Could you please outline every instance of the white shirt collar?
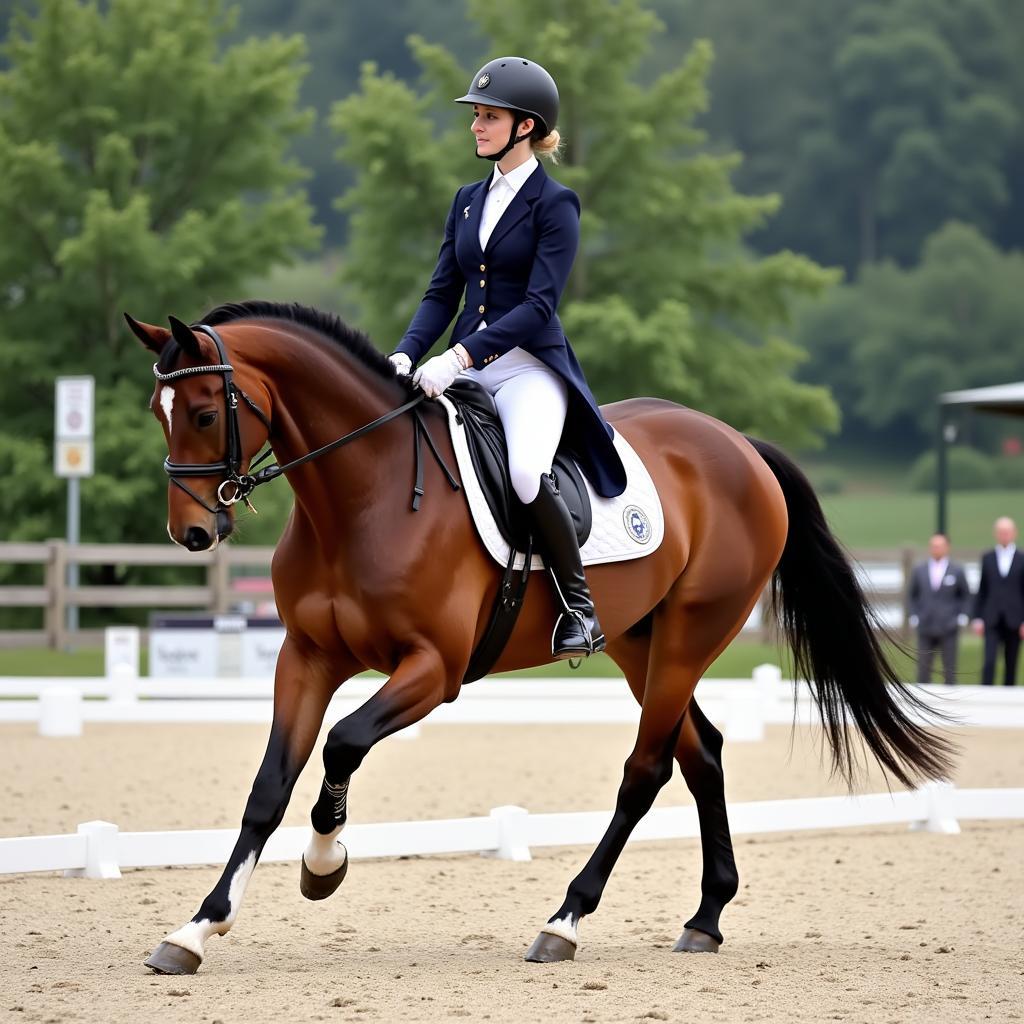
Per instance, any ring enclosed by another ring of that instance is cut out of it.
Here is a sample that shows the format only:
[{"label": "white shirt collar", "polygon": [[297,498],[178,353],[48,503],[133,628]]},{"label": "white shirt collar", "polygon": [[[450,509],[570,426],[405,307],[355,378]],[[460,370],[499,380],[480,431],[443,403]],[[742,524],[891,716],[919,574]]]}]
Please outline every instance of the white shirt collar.
[{"label": "white shirt collar", "polygon": [[537,167],[540,161],[532,154],[531,157],[506,174],[502,174],[496,163],[488,188],[489,192],[502,180],[509,185],[514,193],[518,193],[522,186]]},{"label": "white shirt collar", "polygon": [[1003,546],[996,544],[995,548],[998,553],[1008,553],[1013,554],[1016,550],[1015,542],[1011,542],[1009,545]]}]

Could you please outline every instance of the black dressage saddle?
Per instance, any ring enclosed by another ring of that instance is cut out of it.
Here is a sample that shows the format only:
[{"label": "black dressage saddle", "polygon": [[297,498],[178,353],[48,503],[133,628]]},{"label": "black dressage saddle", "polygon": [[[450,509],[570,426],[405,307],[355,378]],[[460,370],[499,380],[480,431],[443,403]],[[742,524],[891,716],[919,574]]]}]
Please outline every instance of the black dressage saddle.
[{"label": "black dressage saddle", "polygon": [[[470,682],[487,674],[504,649],[516,623],[530,577],[533,546],[528,512],[512,488],[508,466],[506,441],[493,398],[483,387],[462,377],[446,390],[445,395],[457,409],[457,421],[464,429],[474,470],[500,532],[510,547],[510,554],[484,635],[472,654],[463,681]],[[561,449],[554,458],[553,473],[574,522],[580,546],[589,538],[592,526],[592,511],[589,497],[580,471],[570,456]],[[524,556],[522,568],[514,567],[519,552]]]},{"label": "black dressage saddle", "polygon": [[[459,378],[444,394],[456,406],[458,422],[464,426],[471,460],[478,480],[503,539],[516,551],[524,552],[529,544],[531,534],[529,515],[512,487],[509,473],[506,442],[493,397],[481,386],[469,379]],[[589,537],[592,529],[592,510],[589,496],[581,472],[572,458],[564,449],[558,449],[552,469],[557,484],[575,525],[578,541],[581,547]]]}]

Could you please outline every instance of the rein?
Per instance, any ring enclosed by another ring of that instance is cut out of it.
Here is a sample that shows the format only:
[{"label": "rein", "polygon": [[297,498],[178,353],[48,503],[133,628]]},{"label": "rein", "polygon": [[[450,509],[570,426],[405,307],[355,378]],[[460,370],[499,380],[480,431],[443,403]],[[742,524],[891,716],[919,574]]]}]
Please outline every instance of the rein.
[{"label": "rein", "polygon": [[[242,399],[270,432],[271,422],[254,401],[233,382],[234,369],[228,360],[223,341],[214,329],[204,324],[196,324],[192,327],[210,337],[217,349],[219,364],[188,367],[162,374],[155,363],[152,371],[157,381],[163,382],[194,375],[217,373],[223,376],[227,422],[226,453],[220,461],[200,464],[172,462],[169,456],[164,461],[164,469],[171,481],[212,514],[220,514],[241,500],[253,513],[257,511],[248,499],[255,488],[285,473],[362,437],[406,412],[412,412],[415,472],[411,510],[418,511],[424,491],[421,439],[425,437],[431,452],[454,491],[461,489],[434,443],[418,407],[427,397],[422,393],[365,425],[315,450],[282,465],[274,462],[255,472],[250,471],[274,454],[269,447],[252,462],[249,473],[241,473],[242,455],[238,413],[238,398]],[[216,473],[226,474],[216,491],[218,503],[212,507],[180,478],[211,476]]]}]

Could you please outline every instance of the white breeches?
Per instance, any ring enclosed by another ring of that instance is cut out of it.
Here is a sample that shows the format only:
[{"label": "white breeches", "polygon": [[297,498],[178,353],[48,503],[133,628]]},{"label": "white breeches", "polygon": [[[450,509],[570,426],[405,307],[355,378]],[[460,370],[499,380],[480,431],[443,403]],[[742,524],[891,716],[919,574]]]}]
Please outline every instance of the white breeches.
[{"label": "white breeches", "polygon": [[515,348],[481,370],[471,368],[463,373],[483,386],[494,398],[507,442],[511,483],[520,501],[529,505],[538,495],[541,475],[549,472],[560,440],[568,408],[568,395],[565,381],[535,357],[521,349]]}]

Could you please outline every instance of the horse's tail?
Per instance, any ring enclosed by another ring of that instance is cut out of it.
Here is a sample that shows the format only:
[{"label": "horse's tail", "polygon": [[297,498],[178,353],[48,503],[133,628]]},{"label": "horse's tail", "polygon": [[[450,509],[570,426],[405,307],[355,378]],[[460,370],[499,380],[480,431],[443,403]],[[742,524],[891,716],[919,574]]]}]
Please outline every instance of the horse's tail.
[{"label": "horse's tail", "polygon": [[940,722],[945,719],[902,682],[885,654],[880,639],[886,637],[859,586],[852,564],[830,530],[812,486],[801,470],[779,449],[760,440],[748,439],[779,481],[787,505],[789,526],[785,547],[771,582],[771,603],[794,655],[795,676],[809,682],[831,750],[832,768],[852,784],[858,769],[848,725],[851,718],[877,762],[908,787],[919,779],[949,778],[956,748],[949,740],[928,731],[919,722]]}]

